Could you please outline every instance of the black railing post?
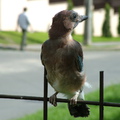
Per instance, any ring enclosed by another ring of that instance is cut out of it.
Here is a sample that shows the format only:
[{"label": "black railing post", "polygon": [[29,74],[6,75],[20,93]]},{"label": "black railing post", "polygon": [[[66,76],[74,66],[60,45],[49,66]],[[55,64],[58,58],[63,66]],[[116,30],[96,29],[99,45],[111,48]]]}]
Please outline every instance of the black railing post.
[{"label": "black railing post", "polygon": [[104,120],[104,72],[102,71],[100,71],[100,104],[99,108],[100,114],[99,120]]},{"label": "black railing post", "polygon": [[47,116],[48,118],[47,114],[47,110],[48,106],[47,102],[48,100],[47,101],[48,89],[48,84],[46,76],[47,72],[44,66],[44,99],[43,103],[44,101],[43,110],[43,120],[47,120]]}]

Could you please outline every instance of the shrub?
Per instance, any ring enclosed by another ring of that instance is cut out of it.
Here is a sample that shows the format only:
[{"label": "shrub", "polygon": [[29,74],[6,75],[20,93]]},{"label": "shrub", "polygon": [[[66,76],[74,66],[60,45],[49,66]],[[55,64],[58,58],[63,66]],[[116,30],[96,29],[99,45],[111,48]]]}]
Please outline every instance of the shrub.
[{"label": "shrub", "polygon": [[72,10],[74,6],[73,3],[73,1],[71,0],[67,0],[68,6],[67,5],[67,10]]},{"label": "shrub", "polygon": [[110,5],[107,3],[105,6],[105,19],[103,23],[102,32],[102,36],[107,37],[112,37],[112,35],[110,29]]},{"label": "shrub", "polygon": [[119,13],[118,25],[118,26],[117,30],[119,35],[120,35],[120,8],[119,6],[118,15]]},{"label": "shrub", "polygon": [[[74,8],[73,1],[71,0],[67,0],[68,5],[67,6],[67,10],[72,10]],[[72,35],[76,34],[75,33],[73,29]]]}]

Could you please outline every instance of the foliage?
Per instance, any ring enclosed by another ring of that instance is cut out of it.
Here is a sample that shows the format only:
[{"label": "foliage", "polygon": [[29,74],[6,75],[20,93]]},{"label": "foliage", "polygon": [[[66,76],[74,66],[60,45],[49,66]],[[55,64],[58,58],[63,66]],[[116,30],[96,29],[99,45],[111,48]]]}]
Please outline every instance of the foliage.
[{"label": "foliage", "polygon": [[[89,105],[91,114],[90,115],[88,118],[74,118],[69,115],[68,109],[66,104],[58,104],[58,106],[56,107],[50,107],[48,111],[48,116],[49,120],[99,120],[99,108],[100,107],[96,106]],[[115,84],[117,85],[108,86],[110,87],[105,88],[104,93],[104,101],[107,102],[114,102],[119,103],[120,99],[120,96],[118,91],[120,91],[120,84]],[[114,107],[104,107],[104,120],[118,120],[120,117],[120,108]],[[13,119],[16,120],[43,120],[43,111],[41,110],[34,114],[30,115],[26,115],[25,117],[17,119]],[[85,96],[86,98],[86,100],[93,101],[99,101],[99,92],[97,89],[97,91],[90,93]]]},{"label": "foliage", "polygon": [[119,6],[118,15],[119,13],[118,25],[118,26],[117,30],[119,35],[120,35],[120,8]]},{"label": "foliage", "polygon": [[103,23],[102,30],[102,35],[105,37],[112,37],[112,35],[110,29],[110,5],[107,3],[105,6],[105,19]]},{"label": "foliage", "polygon": [[67,5],[67,10],[72,10],[74,6],[73,3],[73,1],[71,0],[67,0],[68,6]]},{"label": "foliage", "polygon": [[[21,39],[22,33],[21,32],[9,31],[0,31],[0,43],[7,44],[20,44],[21,43]],[[36,32],[32,33],[28,32],[27,35],[27,44],[33,44],[37,43],[38,44],[42,43],[46,40],[48,39],[48,34],[44,32]]]},{"label": "foliage", "polygon": [[[73,10],[74,6],[73,4],[73,0],[67,0],[68,5],[67,6],[67,10]],[[73,29],[72,35],[76,34],[75,33]]]}]

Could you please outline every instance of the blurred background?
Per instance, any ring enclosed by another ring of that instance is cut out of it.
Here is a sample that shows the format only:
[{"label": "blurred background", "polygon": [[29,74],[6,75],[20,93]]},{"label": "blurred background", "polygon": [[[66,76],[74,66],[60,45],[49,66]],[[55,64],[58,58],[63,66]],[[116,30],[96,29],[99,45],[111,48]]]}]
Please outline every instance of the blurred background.
[{"label": "blurred background", "polygon": [[[40,31],[44,32],[48,31],[52,21],[52,17],[58,12],[62,10],[67,9],[69,5],[71,0],[68,0],[69,2],[68,4],[67,0],[19,0],[0,0],[0,30],[5,31],[14,31],[16,28],[16,24],[18,16],[22,11],[24,7],[27,7],[28,9],[28,15],[32,25],[35,31]],[[118,0],[93,0],[93,5],[91,6],[93,11],[93,26],[94,32],[93,30],[93,35],[97,36],[101,36],[102,34],[102,27],[105,17],[105,5],[108,4],[110,5],[110,24],[111,28],[110,29],[112,33],[113,36],[118,36],[117,30],[118,24],[118,10],[120,6],[120,1]],[[77,1],[79,0],[73,0],[72,5],[73,3],[72,8],[80,14],[85,14],[85,0]],[[82,24],[76,28],[75,33],[79,34],[83,34],[84,30],[83,29],[84,23]]]},{"label": "blurred background", "polygon": [[[53,16],[60,11],[66,9],[70,10],[74,10],[81,15],[88,15],[89,19],[85,22],[80,23],[72,33],[74,39],[81,43],[83,45],[84,57],[84,70],[87,76],[88,82],[92,85],[92,89],[85,88],[86,100],[95,101],[99,101],[99,71],[103,70],[105,72],[104,81],[105,85],[104,96],[104,101],[111,102],[120,103],[120,79],[119,75],[120,69],[120,8],[120,0],[0,0],[0,94],[18,95],[31,96],[36,96],[43,97],[43,80],[44,70],[42,65],[40,59],[41,46],[43,42],[49,38],[48,31],[51,25]],[[42,102],[30,101],[13,100],[5,99],[0,99],[0,120],[43,120]],[[54,108],[50,106],[49,113],[49,120],[73,120],[75,119],[69,115],[66,104],[61,104]],[[26,45],[23,45],[24,50],[23,48],[21,52],[21,43],[22,31],[18,25],[18,16],[23,12],[23,8],[28,8],[26,13],[32,27],[32,30],[29,26],[28,28],[26,40]],[[120,108],[105,107],[104,111],[105,115],[104,120],[119,120],[120,116]],[[99,120],[99,108],[96,106],[90,106],[91,110],[91,115],[87,118],[79,118],[75,120]],[[53,94],[54,90],[49,86],[48,96]],[[65,97],[61,93],[58,97]]]}]

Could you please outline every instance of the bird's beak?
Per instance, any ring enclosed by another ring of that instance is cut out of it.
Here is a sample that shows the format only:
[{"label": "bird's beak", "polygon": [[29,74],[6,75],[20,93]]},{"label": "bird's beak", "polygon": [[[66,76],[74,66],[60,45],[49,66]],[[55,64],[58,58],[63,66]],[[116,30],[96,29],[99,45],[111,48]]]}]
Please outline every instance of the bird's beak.
[{"label": "bird's beak", "polygon": [[74,28],[81,22],[89,18],[87,17],[89,16],[81,15],[80,17],[80,14],[74,25]]},{"label": "bird's beak", "polygon": [[79,21],[80,22],[81,22],[88,19],[88,16],[82,15],[81,14]]}]

